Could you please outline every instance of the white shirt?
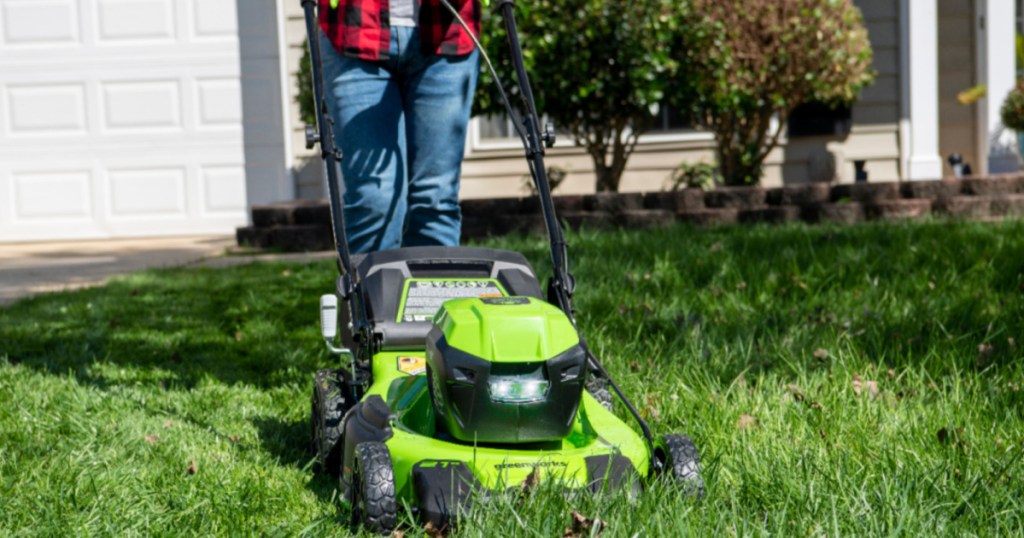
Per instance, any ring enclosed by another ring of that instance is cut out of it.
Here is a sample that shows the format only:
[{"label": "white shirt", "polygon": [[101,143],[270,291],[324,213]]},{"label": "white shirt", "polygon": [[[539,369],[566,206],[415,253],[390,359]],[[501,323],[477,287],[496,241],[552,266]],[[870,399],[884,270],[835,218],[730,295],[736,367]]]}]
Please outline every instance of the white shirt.
[{"label": "white shirt", "polygon": [[390,0],[390,26],[413,27],[417,26],[420,0]]}]

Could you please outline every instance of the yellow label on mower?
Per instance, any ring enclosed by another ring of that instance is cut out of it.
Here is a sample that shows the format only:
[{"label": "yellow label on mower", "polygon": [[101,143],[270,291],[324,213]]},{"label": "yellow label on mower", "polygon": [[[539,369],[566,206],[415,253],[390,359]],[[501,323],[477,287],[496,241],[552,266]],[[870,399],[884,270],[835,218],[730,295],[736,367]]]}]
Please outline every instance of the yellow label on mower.
[{"label": "yellow label on mower", "polygon": [[426,359],[421,357],[409,357],[403,356],[397,358],[397,366],[399,371],[413,376],[422,374],[425,372],[426,364]]}]

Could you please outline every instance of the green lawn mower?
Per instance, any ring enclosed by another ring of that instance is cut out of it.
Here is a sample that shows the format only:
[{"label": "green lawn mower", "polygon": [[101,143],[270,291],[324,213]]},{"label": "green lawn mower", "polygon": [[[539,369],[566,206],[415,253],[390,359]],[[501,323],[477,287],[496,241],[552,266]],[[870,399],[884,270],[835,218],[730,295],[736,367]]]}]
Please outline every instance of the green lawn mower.
[{"label": "green lawn mower", "polygon": [[[469,247],[412,247],[351,256],[347,245],[336,164],[341,157],[335,148],[331,122],[325,113],[315,0],[302,0],[309,39],[318,126],[307,128],[307,146],[319,145],[326,169],[339,273],[335,292],[321,297],[321,329],[329,349],[352,360],[349,368],[317,371],[311,403],[312,447],[319,470],[339,478],[342,502],[350,506],[354,523],[382,533],[394,529],[399,505],[409,506],[423,522],[439,527],[452,523],[469,502],[535,480],[553,481],[569,489],[599,491],[605,488],[627,488],[638,495],[645,479],[664,474],[694,495],[704,494],[697,449],[684,435],[655,436],[588,347],[577,328],[572,300],[575,283],[568,270],[566,242],[554,209],[544,163],[544,148],[555,141],[550,129],[541,130],[523,61],[513,14],[513,0],[497,0],[506,29],[523,111],[514,110],[500,81],[496,86],[523,143],[548,233],[553,270],[544,292],[530,264],[520,253]],[[612,412],[613,392],[639,425],[638,433]],[[441,0],[448,10],[458,17],[446,0]],[[484,52],[486,64],[499,80]]]}]

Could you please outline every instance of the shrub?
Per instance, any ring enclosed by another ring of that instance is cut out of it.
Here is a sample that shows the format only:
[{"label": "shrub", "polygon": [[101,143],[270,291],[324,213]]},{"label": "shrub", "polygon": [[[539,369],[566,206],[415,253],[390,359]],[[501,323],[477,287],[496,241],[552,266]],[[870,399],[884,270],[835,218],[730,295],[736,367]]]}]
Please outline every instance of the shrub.
[{"label": "shrub", "polygon": [[680,72],[691,75],[689,80],[680,80],[672,92],[681,107],[690,105],[696,122],[715,133],[719,163],[725,183],[732,185],[758,183],[765,158],[777,144],[790,112],[801,103],[815,101],[833,105],[851,103],[863,87],[873,81],[872,52],[860,11],[848,0],[692,0],[692,11],[685,26],[689,30],[679,34],[674,55],[681,63]]},{"label": "shrub", "polygon": [[718,169],[715,165],[704,162],[691,163],[687,162],[683,162],[674,170],[671,179],[671,190],[675,191],[686,188],[698,188],[704,190],[709,190],[713,188],[718,184],[722,182],[720,174]]},{"label": "shrub", "polygon": [[[640,135],[653,125],[652,111],[664,98],[666,85],[676,74],[676,63],[671,57],[669,46],[675,34],[676,16],[670,7],[678,3],[671,0],[631,0],[627,2],[608,2],[604,0],[532,0],[517,3],[514,8],[525,59],[539,113],[545,115],[578,145],[584,147],[594,162],[597,191],[617,191],[623,171]],[[483,23],[483,42],[503,80],[508,84],[513,76],[502,18],[497,13],[485,12]],[[486,69],[482,74],[474,113],[492,115],[506,113]]]},{"label": "shrub", "polygon": [[296,83],[297,93],[295,97],[295,101],[299,108],[300,115],[301,119],[305,125],[316,125],[316,110],[314,104],[314,98],[312,84],[311,54],[307,43],[304,47],[304,52],[299,64],[296,76]]},{"label": "shrub", "polygon": [[1003,125],[1008,128],[1020,132],[1024,131],[1024,80],[1018,82],[1014,89],[1011,90],[1003,102],[1000,112]]}]

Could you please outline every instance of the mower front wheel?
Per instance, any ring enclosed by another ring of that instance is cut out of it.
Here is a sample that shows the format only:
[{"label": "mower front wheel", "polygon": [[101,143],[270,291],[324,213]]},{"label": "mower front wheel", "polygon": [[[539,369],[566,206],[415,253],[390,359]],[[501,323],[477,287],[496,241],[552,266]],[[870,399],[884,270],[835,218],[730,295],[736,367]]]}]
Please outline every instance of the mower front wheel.
[{"label": "mower front wheel", "polygon": [[368,441],[358,444],[355,448],[352,499],[352,516],[354,525],[362,524],[373,533],[389,534],[395,529],[397,507],[393,467],[389,451],[385,443]]},{"label": "mower front wheel", "polygon": [[673,434],[662,435],[655,449],[655,456],[662,464],[662,473],[667,476],[691,495],[702,498],[705,492],[705,487],[700,470],[700,460],[697,448],[691,439],[685,435]]}]

